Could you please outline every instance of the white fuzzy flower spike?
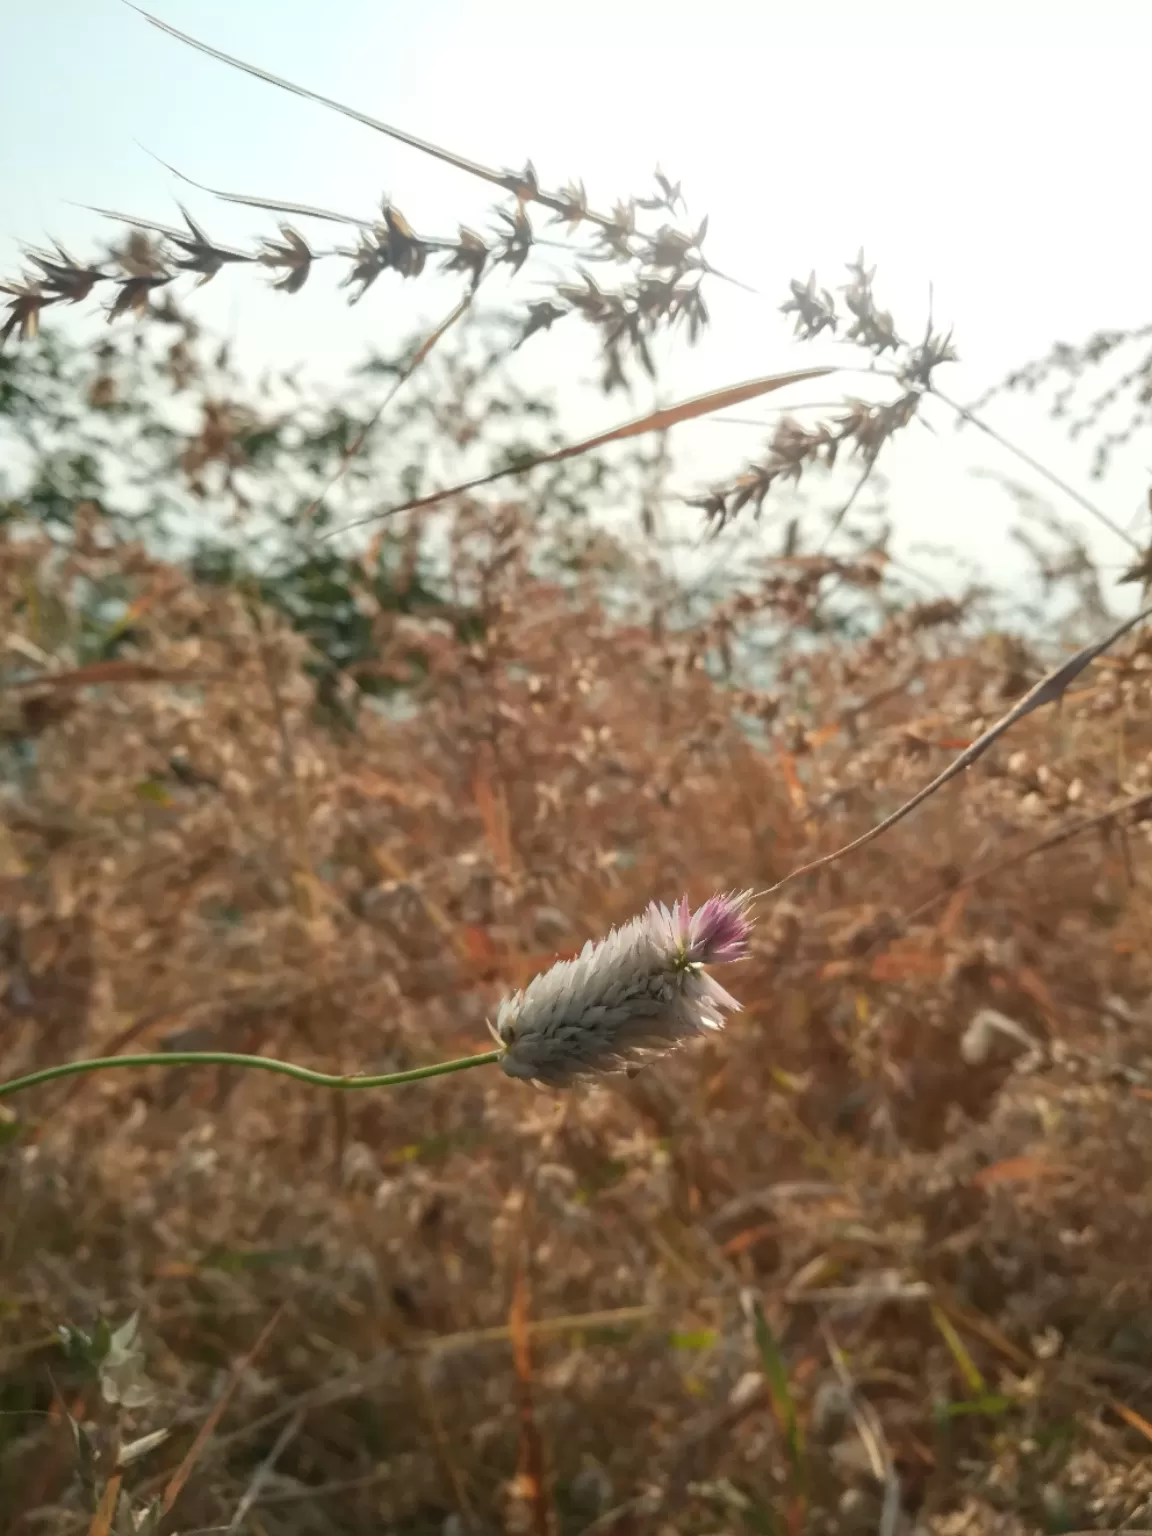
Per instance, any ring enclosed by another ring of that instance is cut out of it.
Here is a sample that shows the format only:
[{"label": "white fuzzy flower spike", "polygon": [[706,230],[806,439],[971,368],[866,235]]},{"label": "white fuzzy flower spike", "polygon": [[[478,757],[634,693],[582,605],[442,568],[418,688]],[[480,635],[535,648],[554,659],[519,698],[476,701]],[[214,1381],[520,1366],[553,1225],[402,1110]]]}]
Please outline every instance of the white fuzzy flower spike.
[{"label": "white fuzzy flower spike", "polygon": [[492,1032],[504,1052],[499,1064],[507,1075],[557,1088],[652,1059],[691,1038],[723,1026],[725,1011],[739,1011],[741,1004],[703,970],[704,965],[734,961],[748,954],[750,892],[713,897],[693,914],[684,899],[670,908],[656,904],[594,944],[589,941],[576,959],[559,962],[501,1003]]}]

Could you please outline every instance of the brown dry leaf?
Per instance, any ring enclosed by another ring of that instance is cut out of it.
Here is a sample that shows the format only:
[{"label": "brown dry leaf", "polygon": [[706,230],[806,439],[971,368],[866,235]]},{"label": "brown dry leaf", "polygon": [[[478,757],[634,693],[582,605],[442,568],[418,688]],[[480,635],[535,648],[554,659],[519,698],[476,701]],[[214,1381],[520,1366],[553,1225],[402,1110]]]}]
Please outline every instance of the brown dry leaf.
[{"label": "brown dry leaf", "polygon": [[191,1279],[200,1273],[200,1267],[196,1264],[184,1261],[172,1260],[165,1260],[154,1266],[153,1275],[159,1279]]},{"label": "brown dry leaf", "polygon": [[413,499],[371,516],[348,523],[327,537],[361,526],[376,519],[436,505],[446,500],[508,478],[521,476],[540,466],[564,461],[616,442],[655,432],[667,431],[672,427],[739,404],[793,384],[825,376],[836,370],[824,367],[769,376],[720,389],[656,411],[636,420],[561,449],[510,465],[486,475]]},{"label": "brown dry leaf", "polygon": [[183,674],[137,662],[109,660],[91,663],[76,669],[53,674],[45,673],[14,686],[28,688],[70,689],[105,683],[177,681],[183,680]]},{"label": "brown dry leaf", "polygon": [[1127,1423],[1138,1431],[1147,1441],[1152,1442],[1152,1424],[1140,1414],[1115,1398],[1111,1398],[1108,1405]]},{"label": "brown dry leaf", "polygon": [[1035,1368],[1035,1359],[1017,1346],[994,1324],[981,1314],[972,1311],[949,1299],[939,1303],[940,1311],[957,1323],[983,1339],[1021,1370],[1030,1371]]},{"label": "brown dry leaf", "polygon": [[487,928],[480,925],[465,925],[459,931],[460,942],[466,959],[483,975],[490,976],[496,973],[500,968],[502,957],[502,951]]},{"label": "brown dry leaf", "polygon": [[489,770],[481,763],[473,779],[473,796],[485,835],[499,869],[506,872],[512,870],[514,859],[507,797],[501,785],[494,780]]},{"label": "brown dry leaf", "polygon": [[531,1506],[534,1536],[552,1536],[552,1515],[548,1496],[543,1441],[536,1421],[534,1407],[528,1284],[524,1260],[522,1254],[517,1266],[509,1315],[509,1326],[519,1405],[520,1437],[517,1470],[513,1487],[514,1494]]},{"label": "brown dry leaf", "polygon": [[110,1536],[123,1480],[123,1473],[117,1469],[110,1476],[104,1488],[98,1505],[88,1529],[88,1536]]},{"label": "brown dry leaf", "polygon": [[953,936],[968,903],[971,893],[970,888],[964,888],[953,893],[946,906],[945,911],[936,929],[938,939],[948,939]]},{"label": "brown dry leaf", "polygon": [[815,729],[808,733],[808,743],[811,748],[815,749],[825,745],[834,740],[839,736],[843,728],[838,722]]},{"label": "brown dry leaf", "polygon": [[1021,967],[1012,975],[1012,980],[1019,990],[1036,1003],[1046,1017],[1051,1018],[1057,1014],[1057,1006],[1050,989],[1033,967]]},{"label": "brown dry leaf", "polygon": [[1021,1155],[1004,1159],[982,1170],[972,1178],[973,1185],[980,1188],[987,1188],[1004,1183],[1025,1182],[1064,1175],[1068,1170],[1061,1165],[1043,1157],[1031,1155]]},{"label": "brown dry leaf", "polygon": [[875,957],[869,969],[869,975],[875,980],[895,981],[917,977],[928,978],[940,976],[946,967],[945,958],[916,950],[893,950]]},{"label": "brown dry leaf", "polygon": [[806,814],[808,810],[808,798],[798,771],[796,760],[793,754],[780,750],[778,757],[791,804],[798,814]]},{"label": "brown dry leaf", "polygon": [[166,1515],[171,1511],[223,1416],[245,1372],[254,1362],[278,1325],[286,1309],[286,1303],[282,1303],[265,1325],[251,1349],[236,1364],[216,1403],[200,1428],[184,1458],[164,1489],[160,1510]]},{"label": "brown dry leaf", "polygon": [[748,1251],[764,1240],[777,1235],[780,1230],[779,1222],[771,1222],[758,1225],[742,1231],[723,1243],[721,1251],[729,1258]]},{"label": "brown dry leaf", "polygon": [[384,800],[401,806],[416,807],[426,803],[429,798],[427,792],[415,790],[410,786],[366,768],[362,768],[346,776],[345,783],[367,798],[377,800]]}]

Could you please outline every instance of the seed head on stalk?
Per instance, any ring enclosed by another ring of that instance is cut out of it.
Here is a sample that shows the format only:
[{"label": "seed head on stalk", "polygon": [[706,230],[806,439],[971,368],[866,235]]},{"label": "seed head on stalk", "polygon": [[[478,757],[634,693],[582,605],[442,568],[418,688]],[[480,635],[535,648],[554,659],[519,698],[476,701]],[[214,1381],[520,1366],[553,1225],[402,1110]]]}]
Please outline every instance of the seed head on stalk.
[{"label": "seed head on stalk", "polygon": [[714,896],[693,912],[685,898],[669,907],[656,903],[597,942],[588,941],[578,958],[559,962],[501,1003],[492,1032],[503,1051],[500,1064],[505,1074],[555,1088],[641,1064],[697,1036],[723,1027],[725,1011],[737,1011],[742,1005],[705,971],[704,966],[736,961],[748,955],[751,892]]}]

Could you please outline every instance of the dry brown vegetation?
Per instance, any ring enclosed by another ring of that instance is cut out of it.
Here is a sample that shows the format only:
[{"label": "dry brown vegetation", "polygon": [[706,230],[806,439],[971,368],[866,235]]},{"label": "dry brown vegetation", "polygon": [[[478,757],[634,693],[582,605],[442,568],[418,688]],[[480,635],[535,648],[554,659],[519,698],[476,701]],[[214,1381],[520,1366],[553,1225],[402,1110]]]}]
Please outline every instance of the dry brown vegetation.
[{"label": "dry brown vegetation", "polygon": [[[1152,982],[1147,856],[1152,814],[1152,636],[1137,631],[883,839],[790,884],[762,907],[751,959],[733,983],[746,1008],[723,1036],[640,1074],[567,1095],[536,1094],[490,1069],[383,1092],[340,1096],[230,1070],[115,1072],[14,1097],[0,1122],[0,1502],[5,1533],[123,1531],[149,1502],[163,1530],[236,1529],[278,1536],[389,1531],[979,1533],[1110,1528],[1152,1496],[1152,1288],[1145,1256],[1152,1241]],[[342,1073],[398,1070],[479,1049],[499,995],[655,898],[771,884],[871,828],[941,770],[1059,660],[1059,645],[1004,630],[982,592],[911,599],[879,533],[849,503],[819,540],[796,521],[719,602],[694,606],[660,561],[658,461],[635,497],[640,542],[570,541],[523,481],[409,503],[388,534],[412,561],[434,535],[444,599],[424,615],[361,596],[376,676],[400,690],[341,729],[323,709],[309,642],[248,589],[208,581],[82,506],[64,539],[10,509],[0,532],[6,782],[0,833],[2,1078],[74,1057],[152,1049],[256,1051]],[[721,526],[773,488],[855,449],[867,476],[886,437],[912,419],[951,348],[946,336],[902,343],[859,262],[846,292],[855,343],[892,361],[898,395],[813,426],[785,419],[762,462],[700,502]],[[178,468],[199,495],[206,470],[243,506],[238,411],[207,390],[184,331],[170,358],[201,408]],[[87,594],[113,583],[132,635],[111,660],[85,660],[80,641]],[[1077,599],[1068,623],[1102,633],[1098,577],[1076,541],[1044,573]],[[141,1333],[94,1371],[55,1332],[137,1311]],[[819,335],[837,304],[809,283],[790,302],[803,335]],[[425,400],[437,426],[461,420],[462,399]],[[549,199],[524,173],[517,208]],[[606,329],[608,382],[621,339]]]}]

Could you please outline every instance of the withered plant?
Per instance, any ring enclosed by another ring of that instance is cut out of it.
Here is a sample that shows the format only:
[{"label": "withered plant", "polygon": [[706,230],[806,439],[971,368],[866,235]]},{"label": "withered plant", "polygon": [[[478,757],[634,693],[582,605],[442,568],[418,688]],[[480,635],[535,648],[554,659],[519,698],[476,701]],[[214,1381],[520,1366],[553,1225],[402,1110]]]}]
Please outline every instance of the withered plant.
[{"label": "withered plant", "polygon": [[[1004,625],[988,590],[915,593],[863,495],[887,440],[919,419],[953,350],[934,324],[909,343],[879,303],[862,257],[840,293],[797,282],[786,305],[803,337],[843,336],[890,394],[806,423],[786,415],[760,461],[698,501],[721,540],[787,486],[789,522],[703,601],[669,561],[667,433],[683,421],[772,392],[801,373],[750,380],[573,444],[499,372],[515,343],[574,314],[596,327],[609,388],[669,325],[699,328],[712,272],[674,184],[600,216],[579,187],[547,192],[533,171],[498,173],[360,118],[508,194],[499,235],[418,236],[393,207],[348,225],[356,248],[323,254],[292,227],[249,251],[215,246],[198,223],[138,226],[106,261],[40,251],[11,296],[0,396],[8,444],[1,530],[0,1071],[51,1076],[0,1102],[0,1511],[10,1532],[327,1531],[990,1532],[1140,1527],[1152,1426],[1148,1345],[1152,1070],[1147,853],[1152,816],[1152,639],[1111,611],[1112,586],[1050,515],[1037,573],[1080,627],[1073,657],[1044,629]],[[490,1021],[523,1076],[568,1077],[523,1044],[574,972],[551,969],[649,905],[684,898],[711,917],[667,916],[665,972],[749,953],[723,977],[743,1011],[658,1064],[541,1094],[494,1068],[377,1091],[327,1093],[235,1062],[269,1056],[336,1079],[412,1072],[483,1048]],[[387,270],[414,279],[435,259],[461,273],[462,300],[444,324],[330,399],[282,380],[254,393],[189,320],[176,279],[262,265],[291,300],[320,255],[343,262],[355,297]],[[486,325],[473,298],[492,266],[530,263],[541,214],[572,230],[573,280],[508,324]],[[41,311],[98,294],[146,323],[87,356],[37,326]],[[811,477],[852,457],[855,484],[829,526],[805,500]],[[710,896],[757,890],[754,926],[716,922]],[[57,1076],[95,1057],[167,1059],[169,1066]],[[319,210],[240,199],[302,221]],[[554,981],[508,1005],[541,972]]]}]

